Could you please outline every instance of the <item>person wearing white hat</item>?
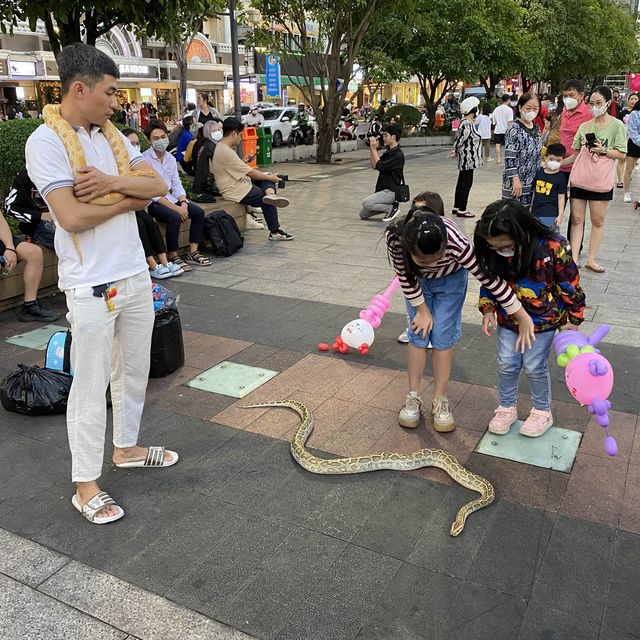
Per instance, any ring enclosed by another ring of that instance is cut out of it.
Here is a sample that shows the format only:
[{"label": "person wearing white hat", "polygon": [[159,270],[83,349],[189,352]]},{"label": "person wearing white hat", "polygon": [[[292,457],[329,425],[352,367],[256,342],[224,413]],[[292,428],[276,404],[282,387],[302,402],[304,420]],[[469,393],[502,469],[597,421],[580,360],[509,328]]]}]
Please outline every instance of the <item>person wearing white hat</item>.
[{"label": "person wearing white hat", "polygon": [[260,113],[257,105],[252,105],[250,109],[250,113],[245,117],[244,121],[247,126],[259,128],[264,126],[264,116]]},{"label": "person wearing white hat", "polygon": [[473,182],[474,169],[482,166],[481,137],[473,124],[478,112],[479,99],[475,97],[467,97],[460,105],[462,117],[456,136],[453,149],[449,155],[453,158],[457,158],[459,172],[456,187],[452,214],[461,217],[470,218],[476,216],[468,210],[468,198]]}]

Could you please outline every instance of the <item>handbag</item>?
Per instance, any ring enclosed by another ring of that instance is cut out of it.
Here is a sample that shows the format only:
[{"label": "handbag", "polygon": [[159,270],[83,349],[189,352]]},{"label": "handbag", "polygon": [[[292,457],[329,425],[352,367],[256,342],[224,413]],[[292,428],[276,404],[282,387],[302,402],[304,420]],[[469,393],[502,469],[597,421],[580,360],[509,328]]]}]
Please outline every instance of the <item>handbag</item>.
[{"label": "handbag", "polygon": [[401,184],[395,188],[396,201],[400,203],[408,202],[410,199],[410,191],[409,186],[405,184],[404,177],[403,175],[401,179],[402,180]]},{"label": "handbag", "polygon": [[590,151],[584,144],[573,164],[569,179],[570,186],[598,193],[607,193],[613,189],[614,183],[615,161],[607,156],[601,156]]}]

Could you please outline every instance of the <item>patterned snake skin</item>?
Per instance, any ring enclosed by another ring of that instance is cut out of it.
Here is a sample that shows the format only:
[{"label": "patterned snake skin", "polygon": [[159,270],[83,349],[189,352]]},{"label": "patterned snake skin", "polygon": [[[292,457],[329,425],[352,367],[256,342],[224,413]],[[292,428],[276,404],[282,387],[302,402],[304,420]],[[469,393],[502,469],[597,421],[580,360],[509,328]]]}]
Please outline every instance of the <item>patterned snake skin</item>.
[{"label": "patterned snake skin", "polygon": [[296,401],[282,401],[248,405],[242,408],[283,407],[291,409],[301,417],[301,423],[291,442],[291,451],[295,461],[308,471],[318,474],[353,474],[386,469],[407,471],[429,466],[441,468],[456,482],[464,487],[479,493],[480,497],[463,505],[458,512],[450,530],[450,536],[457,536],[462,532],[467,518],[470,514],[491,504],[495,497],[494,488],[487,480],[467,470],[451,455],[442,450],[430,449],[422,449],[409,454],[386,452],[372,455],[333,459],[325,459],[314,456],[304,447],[313,429],[313,415],[306,406]]}]

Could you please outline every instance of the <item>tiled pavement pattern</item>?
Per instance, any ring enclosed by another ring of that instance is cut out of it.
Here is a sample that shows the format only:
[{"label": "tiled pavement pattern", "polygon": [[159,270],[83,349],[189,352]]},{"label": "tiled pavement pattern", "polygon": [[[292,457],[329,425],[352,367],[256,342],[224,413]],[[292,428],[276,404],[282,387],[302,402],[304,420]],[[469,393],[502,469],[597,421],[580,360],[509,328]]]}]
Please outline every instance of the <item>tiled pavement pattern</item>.
[{"label": "tiled pavement pattern", "polygon": [[[396,426],[396,412],[405,392],[404,347],[394,342],[405,320],[401,313],[386,316],[369,357],[318,355],[314,344],[332,338],[359,310],[342,304],[364,305],[376,291],[365,268],[351,284],[362,300],[351,300],[339,286],[349,275],[347,256],[336,257],[334,287],[310,302],[285,281],[304,271],[281,252],[299,251],[298,240],[285,246],[248,247],[235,257],[170,283],[180,294],[187,360],[183,370],[150,383],[141,441],[179,449],[182,461],[172,470],[126,471],[112,467],[106,450],[104,487],[126,508],[126,518],[105,528],[83,522],[70,504],[69,461],[63,417],[34,419],[0,413],[0,575],[0,638],[242,638],[241,632],[260,638],[391,640],[513,638],[629,640],[640,637],[640,438],[637,389],[638,349],[614,335],[603,348],[617,370],[612,426],[621,452],[615,460],[603,455],[601,429],[568,397],[558,367],[553,366],[556,423],[585,433],[571,475],[482,456],[472,452],[495,406],[495,343],[479,337],[476,325],[467,323],[457,353],[450,396],[458,427],[452,434],[436,435],[427,425],[409,433]],[[284,410],[240,410],[241,403],[296,397],[313,409],[317,426],[309,444],[327,455],[352,455],[381,450],[410,451],[420,447],[443,447],[493,483],[498,496],[494,505],[471,516],[461,537],[452,540],[447,533],[458,507],[475,495],[455,485],[438,469],[329,477],[307,474],[292,461],[286,442],[297,426],[297,417]],[[282,372],[242,401],[186,387],[184,382],[225,359]],[[41,362],[42,353],[1,342],[0,376],[12,370],[18,362]],[[285,289],[254,293],[255,275],[275,277],[281,272]],[[235,287],[222,270],[249,267],[255,259],[254,270]],[[0,323],[1,339],[26,329],[5,314]],[[348,184],[341,174],[318,182],[318,190]],[[330,263],[309,270],[326,285]],[[353,229],[350,237],[361,262],[361,236]],[[422,397],[428,403],[432,378],[426,377]],[[390,278],[380,262],[380,290]],[[638,304],[630,295],[623,304]]]}]

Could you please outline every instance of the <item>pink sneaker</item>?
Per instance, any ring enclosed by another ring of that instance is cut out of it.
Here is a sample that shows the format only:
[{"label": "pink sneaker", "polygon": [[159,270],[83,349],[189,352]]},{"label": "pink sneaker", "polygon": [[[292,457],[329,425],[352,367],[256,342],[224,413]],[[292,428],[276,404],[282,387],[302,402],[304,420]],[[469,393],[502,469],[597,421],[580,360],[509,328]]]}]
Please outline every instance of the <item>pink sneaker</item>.
[{"label": "pink sneaker", "polygon": [[488,429],[490,433],[503,435],[509,432],[510,428],[518,418],[516,407],[510,407],[506,408],[500,405],[495,411],[495,415],[490,422]]},{"label": "pink sneaker", "polygon": [[545,411],[534,409],[533,408],[528,418],[520,428],[519,433],[524,436],[531,437],[538,437],[543,435],[553,424],[553,420],[551,411]]}]

